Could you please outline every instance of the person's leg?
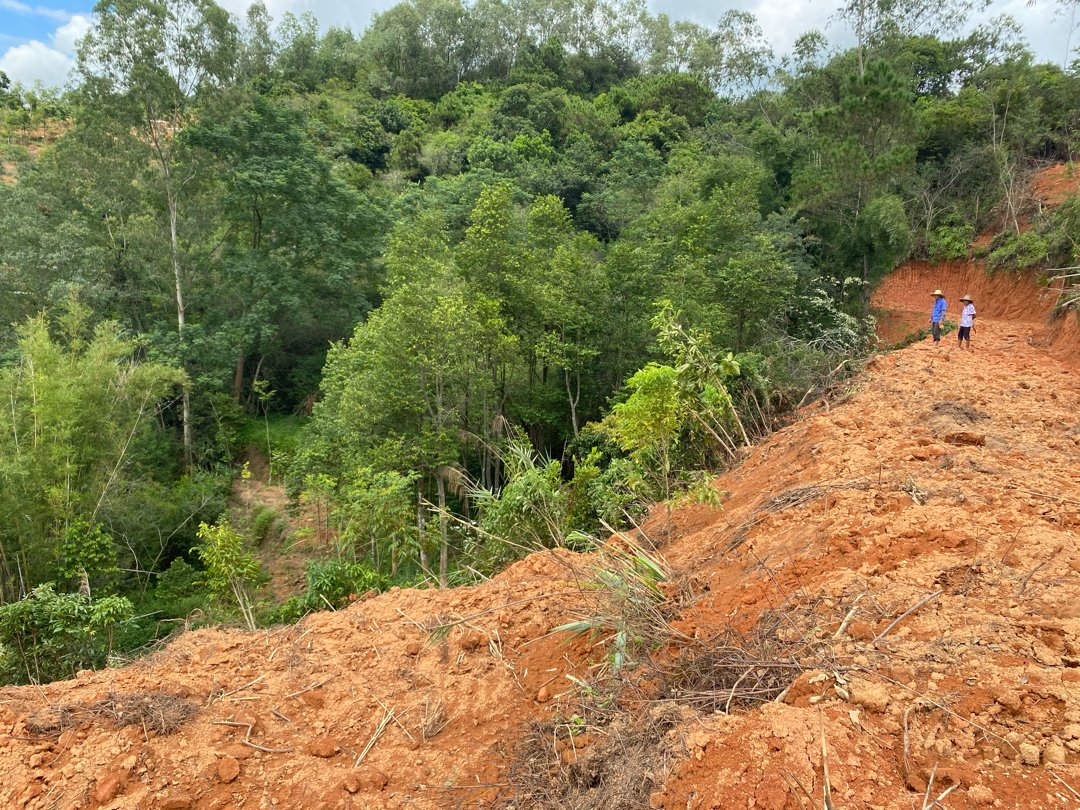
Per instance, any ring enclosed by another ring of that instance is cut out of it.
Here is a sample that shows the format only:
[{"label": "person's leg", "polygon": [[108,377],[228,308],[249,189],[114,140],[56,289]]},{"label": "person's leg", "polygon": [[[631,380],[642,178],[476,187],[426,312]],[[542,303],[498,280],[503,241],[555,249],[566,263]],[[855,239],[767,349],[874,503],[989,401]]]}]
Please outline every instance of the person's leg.
[{"label": "person's leg", "polygon": [[940,322],[932,322],[932,327],[931,332],[933,339],[934,343],[940,342],[941,332],[941,326]]}]

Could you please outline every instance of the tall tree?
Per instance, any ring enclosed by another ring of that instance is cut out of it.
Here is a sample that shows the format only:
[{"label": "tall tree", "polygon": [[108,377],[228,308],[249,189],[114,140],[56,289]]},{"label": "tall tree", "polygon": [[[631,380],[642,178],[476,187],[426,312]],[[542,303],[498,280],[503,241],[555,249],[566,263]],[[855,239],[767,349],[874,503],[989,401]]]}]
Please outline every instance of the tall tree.
[{"label": "tall tree", "polygon": [[[177,332],[181,361],[185,354],[185,328],[187,324],[186,275],[180,229],[185,190],[196,175],[198,165],[183,159],[180,134],[192,122],[199,95],[220,89],[232,75],[237,49],[237,31],[228,13],[211,0],[100,0],[95,7],[94,25],[78,47],[77,69],[83,83],[86,102],[96,113],[94,124],[113,130],[120,141],[128,141],[132,132],[157,167],[157,179],[164,201],[168,243],[168,263],[174,279]],[[182,397],[182,429],[185,457],[190,465],[192,458],[192,428],[190,395],[186,388]]]},{"label": "tall tree", "polygon": [[[870,211],[871,204],[878,198],[894,191],[896,181],[914,170],[914,99],[901,78],[887,63],[875,59],[864,72],[849,75],[843,85],[838,103],[815,111],[818,132],[816,160],[806,165],[796,182],[804,210],[811,211],[828,229],[827,249],[832,255],[836,272],[843,274],[853,259],[861,266],[861,308],[864,315],[869,311],[870,287],[875,271],[892,268],[874,266],[873,258],[894,255],[894,251],[879,251],[872,243],[873,238],[885,236],[880,223],[899,224],[895,217],[881,217],[883,210],[893,210],[892,204]],[[907,236],[893,234],[886,240],[892,244],[905,243]]]},{"label": "tall tree", "polygon": [[234,357],[232,395],[238,403],[244,391],[246,362],[253,353],[264,356],[280,345],[281,333],[315,318],[328,323],[356,323],[369,308],[376,288],[370,267],[375,248],[375,211],[365,196],[335,176],[331,162],[308,138],[303,112],[259,95],[228,107],[218,105],[185,131],[185,139],[213,159],[213,192],[216,228],[208,241],[215,247],[202,262],[211,278],[204,286],[214,289],[208,296],[216,301],[206,314],[205,331],[215,357]]},{"label": "tall tree", "polygon": [[987,8],[992,0],[847,0],[837,13],[837,17],[847,23],[855,34],[858,69],[860,77],[865,73],[869,50],[891,36],[908,36],[921,33],[935,35],[943,31],[953,31],[959,29],[972,13]]}]

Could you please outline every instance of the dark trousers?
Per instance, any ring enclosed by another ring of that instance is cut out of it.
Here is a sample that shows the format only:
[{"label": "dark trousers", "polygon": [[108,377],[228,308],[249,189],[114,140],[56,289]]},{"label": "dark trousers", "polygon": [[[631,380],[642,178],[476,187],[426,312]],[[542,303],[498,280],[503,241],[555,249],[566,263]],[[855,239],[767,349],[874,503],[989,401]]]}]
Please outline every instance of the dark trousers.
[{"label": "dark trousers", "polygon": [[940,342],[941,334],[941,322],[932,322],[931,327],[931,333],[934,342]]}]

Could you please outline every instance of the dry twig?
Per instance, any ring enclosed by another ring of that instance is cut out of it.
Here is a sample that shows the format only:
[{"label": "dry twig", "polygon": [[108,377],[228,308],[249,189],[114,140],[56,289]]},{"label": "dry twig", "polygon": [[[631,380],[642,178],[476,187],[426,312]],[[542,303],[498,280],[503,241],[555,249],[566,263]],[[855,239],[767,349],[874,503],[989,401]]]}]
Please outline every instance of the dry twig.
[{"label": "dry twig", "polygon": [[886,635],[898,624],[903,620],[921,607],[940,596],[945,592],[942,590],[938,590],[918,602],[909,608],[894,620],[880,633],[875,637],[871,643],[875,644]]},{"label": "dry twig", "polygon": [[394,709],[384,709],[384,716],[377,726],[374,732],[363,749],[354,761],[354,768],[359,766],[374,746],[388,725],[393,720],[394,714]]}]

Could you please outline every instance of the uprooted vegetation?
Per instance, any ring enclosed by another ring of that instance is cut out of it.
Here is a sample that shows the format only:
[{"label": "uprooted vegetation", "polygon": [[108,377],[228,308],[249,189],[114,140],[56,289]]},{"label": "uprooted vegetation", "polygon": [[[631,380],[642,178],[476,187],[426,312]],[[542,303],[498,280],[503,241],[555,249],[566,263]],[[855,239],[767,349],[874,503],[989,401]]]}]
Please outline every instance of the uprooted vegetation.
[{"label": "uprooted vegetation", "polygon": [[581,682],[549,720],[535,721],[515,752],[502,807],[571,808],[578,810],[600,807],[629,810],[649,805],[650,796],[662,786],[672,762],[685,754],[684,730],[712,714],[750,710],[764,703],[782,700],[801,673],[835,667],[829,646],[795,624],[797,611],[771,611],[751,632],[741,634],[728,630],[708,639],[686,639],[668,624],[654,629],[651,636],[680,639],[639,665],[624,679],[605,678],[593,683]]},{"label": "uprooted vegetation", "polygon": [[162,736],[174,733],[199,712],[199,707],[189,700],[171,693],[144,691],[145,692],[109,693],[104,699],[85,704],[62,704],[48,707],[29,716],[26,721],[27,730],[33,737],[48,738],[55,737],[71,729],[109,721],[117,729],[137,725],[147,734],[151,732]]}]

